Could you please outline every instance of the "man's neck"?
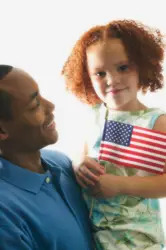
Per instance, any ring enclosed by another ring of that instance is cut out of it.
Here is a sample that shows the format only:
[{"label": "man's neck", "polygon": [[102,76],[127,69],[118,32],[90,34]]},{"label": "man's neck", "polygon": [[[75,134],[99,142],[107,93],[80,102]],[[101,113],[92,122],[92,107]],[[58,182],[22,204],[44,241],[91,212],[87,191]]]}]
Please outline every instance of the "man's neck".
[{"label": "man's neck", "polygon": [[1,156],[12,163],[21,167],[29,170],[35,172],[40,173],[44,173],[45,171],[42,165],[41,159],[40,156],[40,151],[36,151],[38,152],[28,153],[18,153],[14,152],[13,155],[10,151],[10,153],[4,152],[1,153]]}]

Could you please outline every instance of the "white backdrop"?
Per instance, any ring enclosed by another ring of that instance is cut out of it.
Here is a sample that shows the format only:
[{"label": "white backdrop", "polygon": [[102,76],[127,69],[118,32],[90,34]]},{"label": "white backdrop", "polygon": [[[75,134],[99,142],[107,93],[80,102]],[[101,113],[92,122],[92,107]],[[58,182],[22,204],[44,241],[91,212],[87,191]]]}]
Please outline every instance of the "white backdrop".
[{"label": "white backdrop", "polygon": [[[58,126],[61,136],[59,142],[56,146],[52,146],[64,151],[69,154],[75,150],[75,145],[80,144],[83,137],[83,133],[78,132],[78,124],[82,132],[83,126],[82,114],[87,111],[75,100],[65,94],[63,82],[60,73],[63,64],[70,52],[72,47],[81,34],[92,26],[99,24],[104,24],[114,19],[130,18],[141,21],[148,25],[158,28],[166,35],[166,29],[164,0],[142,0],[138,1],[128,0],[90,0],[92,1],[73,0],[0,0],[0,64],[10,64],[14,66],[22,68],[31,74],[38,82],[44,96],[53,101],[56,105],[55,118],[59,121]],[[146,105],[152,107],[156,106],[166,110],[166,88],[154,94],[149,94],[144,97],[140,96]],[[166,233],[166,213],[163,208],[166,204],[166,199],[161,199],[161,205],[164,227]],[[65,115],[70,120],[64,124],[64,109]],[[79,123],[72,122],[73,118],[77,116]],[[75,139],[68,131],[75,131]],[[164,65],[164,72],[166,72],[166,68]],[[61,139],[63,136],[66,140]]]}]

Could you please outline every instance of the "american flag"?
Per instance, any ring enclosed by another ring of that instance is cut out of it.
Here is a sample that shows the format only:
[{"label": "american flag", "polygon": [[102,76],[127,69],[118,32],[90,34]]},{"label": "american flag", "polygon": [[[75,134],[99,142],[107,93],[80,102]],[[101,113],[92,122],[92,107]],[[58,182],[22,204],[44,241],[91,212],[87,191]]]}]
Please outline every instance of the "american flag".
[{"label": "american flag", "polygon": [[166,158],[166,134],[160,132],[145,128],[137,126],[132,126],[132,125],[110,120],[106,120],[105,123],[102,140],[101,142],[99,156],[99,160],[103,160],[111,162],[123,166],[136,168],[159,174],[162,174],[164,171],[165,162]]}]

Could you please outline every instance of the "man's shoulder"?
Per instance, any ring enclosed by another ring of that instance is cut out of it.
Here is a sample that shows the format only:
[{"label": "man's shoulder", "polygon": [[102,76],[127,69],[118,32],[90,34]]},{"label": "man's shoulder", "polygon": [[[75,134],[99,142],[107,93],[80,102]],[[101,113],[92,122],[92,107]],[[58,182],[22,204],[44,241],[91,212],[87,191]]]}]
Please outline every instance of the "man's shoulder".
[{"label": "man's shoulder", "polygon": [[41,152],[41,158],[45,161],[47,162],[53,167],[61,169],[66,170],[66,171],[72,169],[72,163],[69,157],[63,153],[59,151],[55,150],[42,149]]}]

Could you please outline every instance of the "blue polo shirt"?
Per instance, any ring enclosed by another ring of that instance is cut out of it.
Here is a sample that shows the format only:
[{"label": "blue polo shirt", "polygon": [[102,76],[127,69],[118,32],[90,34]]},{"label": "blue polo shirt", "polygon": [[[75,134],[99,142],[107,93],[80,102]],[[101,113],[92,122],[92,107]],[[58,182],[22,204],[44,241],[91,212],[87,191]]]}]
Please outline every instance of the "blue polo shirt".
[{"label": "blue polo shirt", "polygon": [[47,171],[43,174],[35,173],[17,166],[2,158],[0,158],[0,250],[71,250],[93,250],[92,245],[90,229],[87,210],[81,195],[80,189],[75,180],[72,170],[71,162],[66,156],[59,152],[47,151],[43,150],[41,154],[42,161]]}]

